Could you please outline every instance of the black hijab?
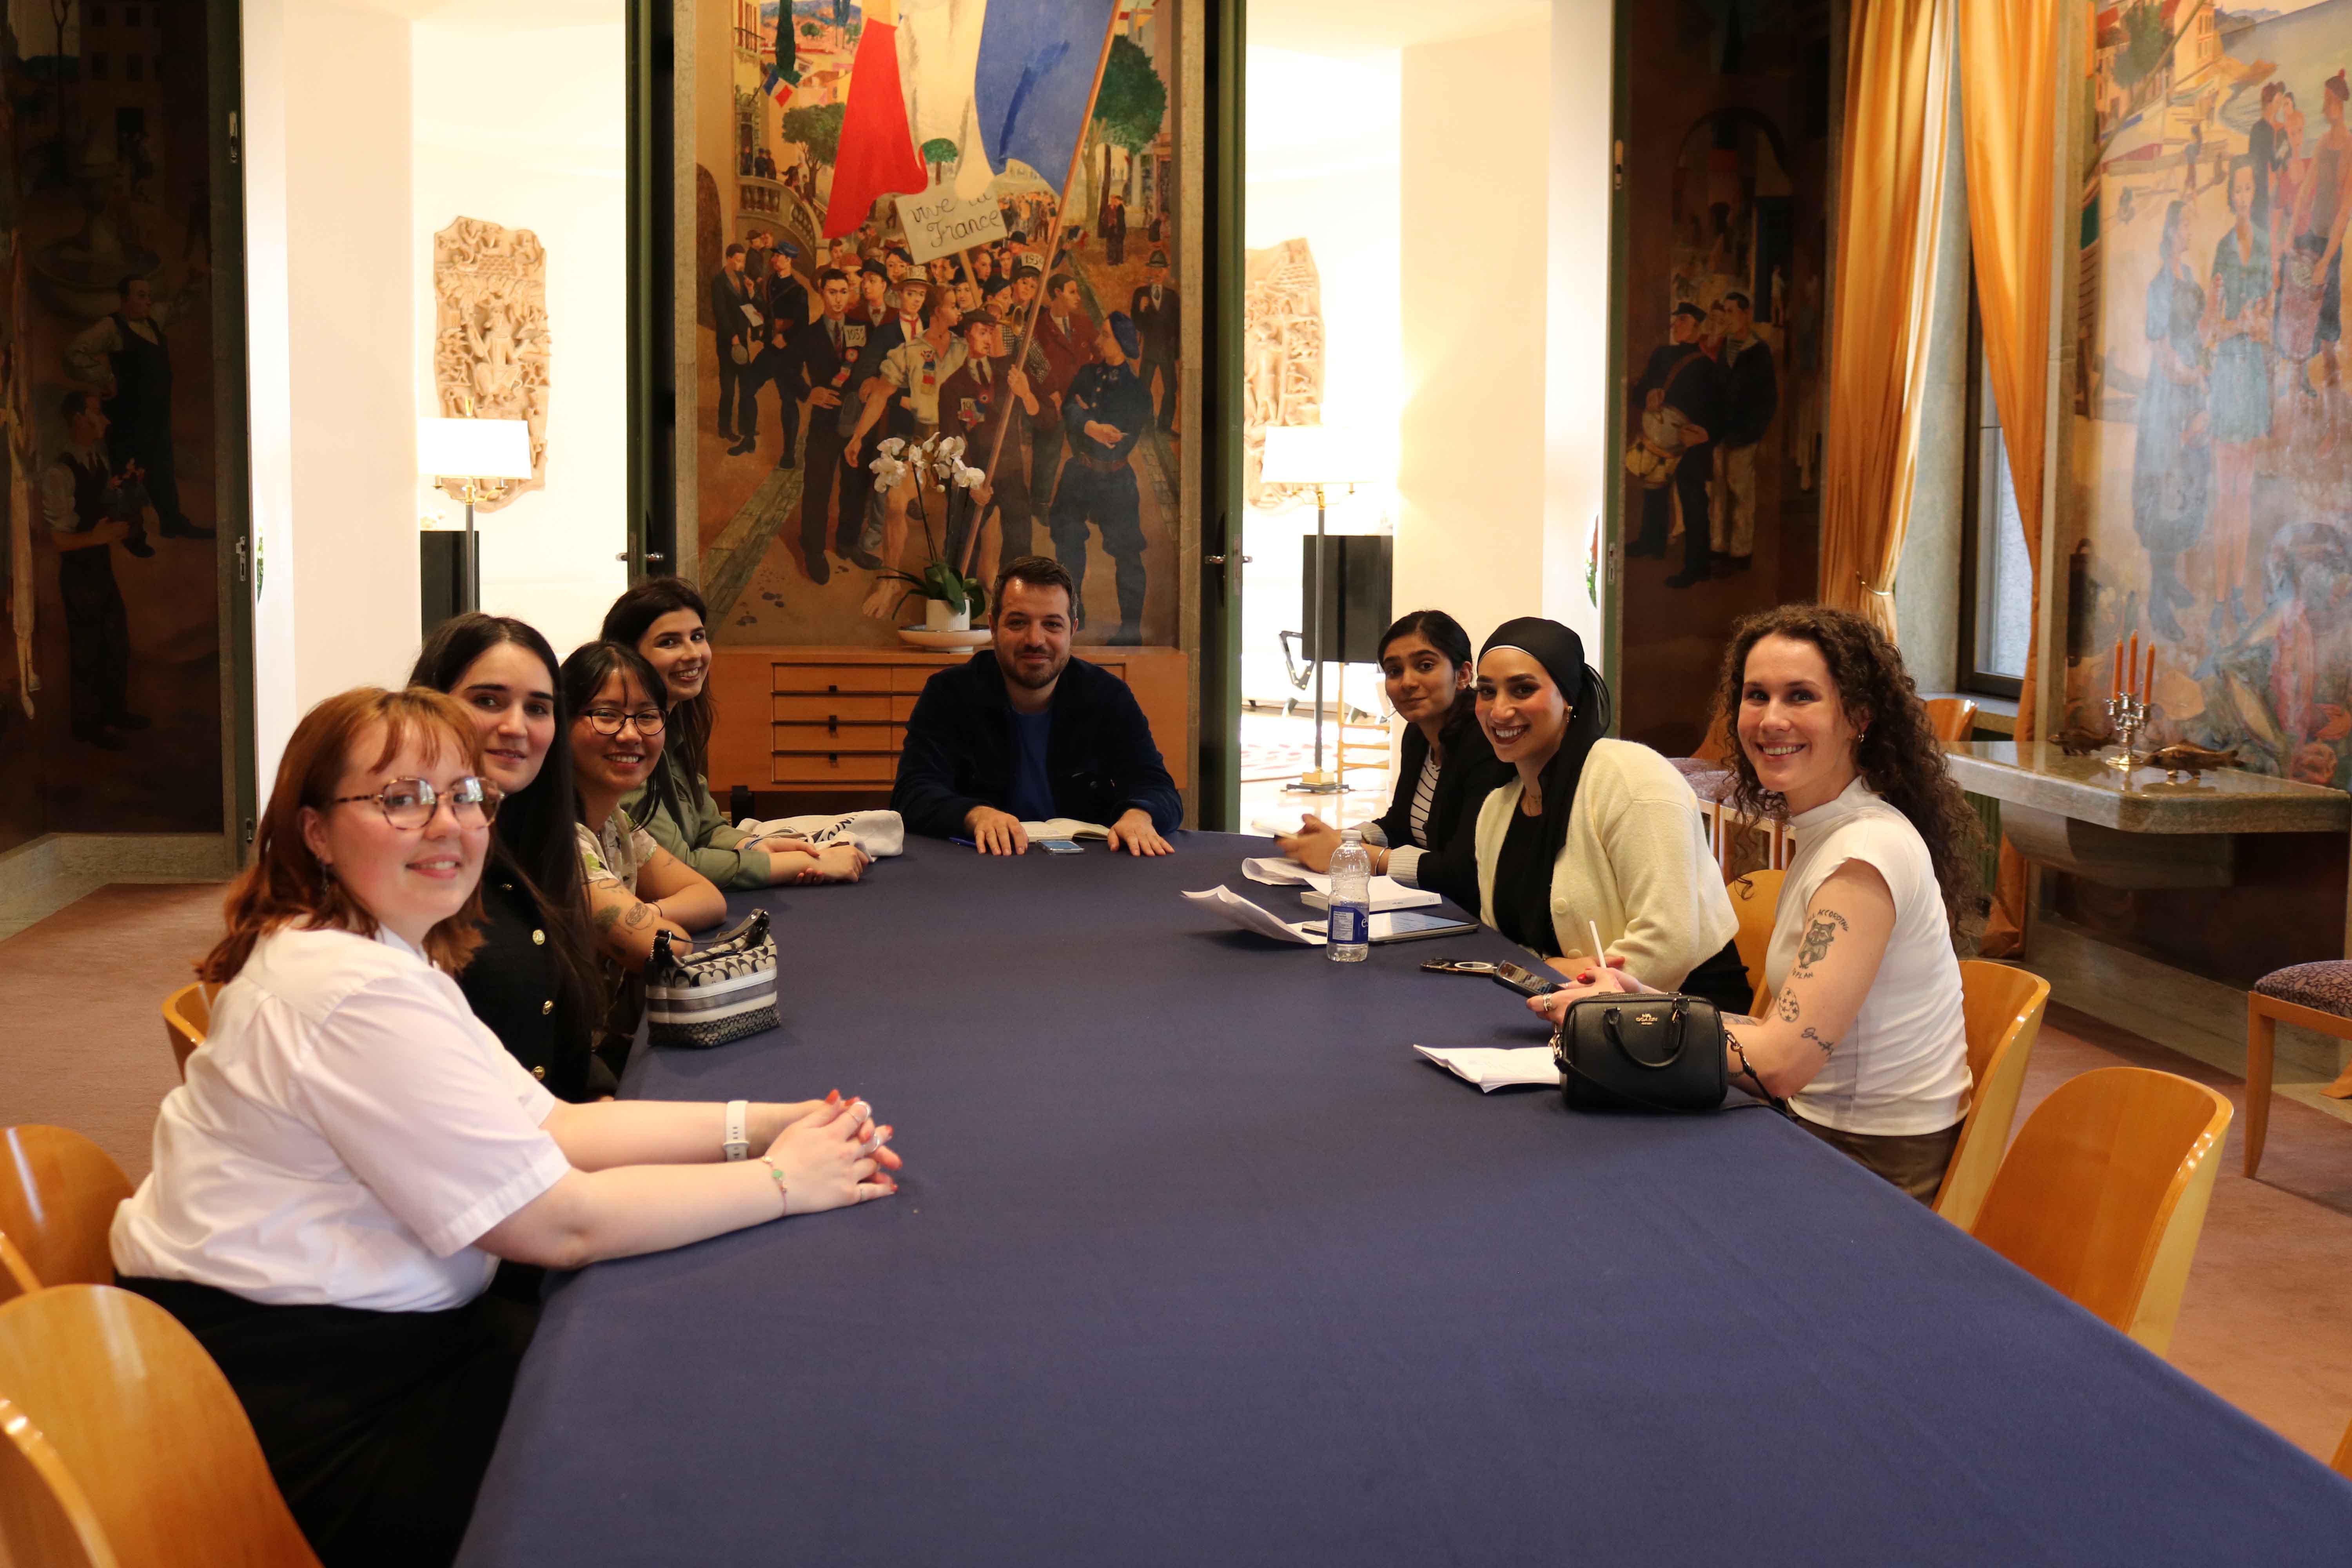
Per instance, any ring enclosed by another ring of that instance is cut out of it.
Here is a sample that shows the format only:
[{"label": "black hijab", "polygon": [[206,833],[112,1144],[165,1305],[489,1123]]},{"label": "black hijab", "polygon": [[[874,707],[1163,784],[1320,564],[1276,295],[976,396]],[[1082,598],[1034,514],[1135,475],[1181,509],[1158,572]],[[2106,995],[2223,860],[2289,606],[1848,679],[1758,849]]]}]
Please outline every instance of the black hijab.
[{"label": "black hijab", "polygon": [[1574,631],[1558,622],[1539,617],[1520,617],[1499,626],[1480,648],[1480,658],[1499,647],[1516,648],[1534,658],[1562,693],[1571,710],[1560,747],[1541,773],[1543,863],[1546,880],[1563,847],[1580,777],[1593,744],[1607,733],[1612,715],[1610,694],[1602,678],[1586,663],[1581,640]]}]

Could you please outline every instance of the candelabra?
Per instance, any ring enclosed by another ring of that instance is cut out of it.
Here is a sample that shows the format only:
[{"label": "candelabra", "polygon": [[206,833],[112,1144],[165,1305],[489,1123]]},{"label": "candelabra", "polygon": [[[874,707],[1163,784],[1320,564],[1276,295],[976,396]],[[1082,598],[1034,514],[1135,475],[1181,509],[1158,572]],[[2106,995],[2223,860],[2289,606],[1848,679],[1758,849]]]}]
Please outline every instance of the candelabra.
[{"label": "candelabra", "polygon": [[2119,694],[2110,698],[2105,704],[2106,711],[2115,726],[2119,744],[2118,753],[2105,759],[2105,765],[2121,772],[2127,777],[2136,765],[2134,759],[2137,740],[2147,721],[2148,703],[2143,699]]}]

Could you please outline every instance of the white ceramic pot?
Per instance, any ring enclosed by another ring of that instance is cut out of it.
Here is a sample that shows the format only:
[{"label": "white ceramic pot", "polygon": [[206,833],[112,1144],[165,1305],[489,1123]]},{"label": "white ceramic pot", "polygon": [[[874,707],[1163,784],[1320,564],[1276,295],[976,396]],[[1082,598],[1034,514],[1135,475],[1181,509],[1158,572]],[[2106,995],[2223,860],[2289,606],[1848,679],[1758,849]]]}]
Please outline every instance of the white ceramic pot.
[{"label": "white ceramic pot", "polygon": [[950,612],[946,601],[928,597],[925,601],[927,630],[944,632],[955,632],[970,630],[970,616],[968,606],[965,610]]}]

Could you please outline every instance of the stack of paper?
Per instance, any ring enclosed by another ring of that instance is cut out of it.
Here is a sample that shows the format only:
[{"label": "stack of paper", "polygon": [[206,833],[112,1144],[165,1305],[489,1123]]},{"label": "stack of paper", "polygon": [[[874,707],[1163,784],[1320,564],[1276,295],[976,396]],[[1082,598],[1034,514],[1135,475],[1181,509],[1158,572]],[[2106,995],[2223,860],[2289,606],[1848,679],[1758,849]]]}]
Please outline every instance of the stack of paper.
[{"label": "stack of paper", "polygon": [[1531,1086],[1558,1088],[1561,1078],[1549,1046],[1514,1048],[1490,1047],[1431,1047],[1416,1045],[1412,1047],[1425,1058],[1489,1093],[1501,1087]]},{"label": "stack of paper", "polygon": [[[1297,886],[1304,902],[1317,909],[1328,908],[1330,879],[1328,874],[1310,871],[1293,859],[1271,858],[1253,858],[1243,860],[1243,872],[1247,879],[1267,886]],[[1435,891],[1409,888],[1387,876],[1372,877],[1370,886],[1370,907],[1372,913],[1435,906],[1444,901]]]},{"label": "stack of paper", "polygon": [[1285,922],[1255,903],[1221,886],[1202,891],[1185,891],[1182,896],[1242,929],[1279,941],[1307,945],[1327,945],[1327,938],[1318,931],[1307,930],[1307,922]]}]

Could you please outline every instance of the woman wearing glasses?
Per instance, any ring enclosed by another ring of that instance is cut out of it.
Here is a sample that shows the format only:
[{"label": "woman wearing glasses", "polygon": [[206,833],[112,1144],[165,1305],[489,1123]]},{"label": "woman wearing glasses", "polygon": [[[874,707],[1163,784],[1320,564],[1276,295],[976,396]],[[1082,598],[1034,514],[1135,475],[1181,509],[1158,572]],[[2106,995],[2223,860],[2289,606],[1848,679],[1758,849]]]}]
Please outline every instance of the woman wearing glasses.
[{"label": "woman wearing glasses", "polygon": [[113,1218],[110,1245],[119,1284],[161,1304],[195,1334],[237,1392],[285,1498],[323,1563],[446,1563],[453,1559],[496,1439],[530,1316],[520,1304],[484,1294],[500,1258],[559,1268],[669,1248],[773,1219],[887,1195],[898,1161],[859,1101],[562,1104],[473,1016],[454,980],[479,942],[478,882],[499,797],[480,776],[480,743],[463,707],[440,692],[362,689],[326,700],[303,718],[286,748],[249,866],[226,900],[226,932],[198,970],[221,985],[205,1043],[159,1110],[150,1173]]},{"label": "woman wearing glasses", "polygon": [[645,787],[660,764],[667,734],[660,679],[633,648],[614,641],[586,643],[565,659],[561,672],[562,699],[573,716],[571,733],[579,810],[577,835],[593,926],[607,959],[629,973],[640,972],[651,956],[656,931],[669,931],[675,951],[684,952],[689,930],[711,927],[726,917],[725,897],[710,880],[660,846],[622,809],[625,797]]}]

